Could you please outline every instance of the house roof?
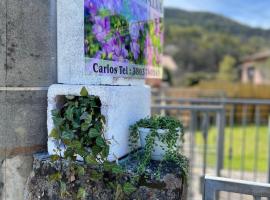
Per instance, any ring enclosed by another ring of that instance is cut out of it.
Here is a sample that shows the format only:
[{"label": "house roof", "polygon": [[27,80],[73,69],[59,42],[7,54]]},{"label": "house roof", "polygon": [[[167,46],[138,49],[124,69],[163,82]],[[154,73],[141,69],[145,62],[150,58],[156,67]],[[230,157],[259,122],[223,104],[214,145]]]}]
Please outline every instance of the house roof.
[{"label": "house roof", "polygon": [[241,58],[241,63],[249,62],[251,61],[255,61],[263,59],[270,58],[270,50],[266,50],[268,51],[265,51],[257,53],[247,56],[242,59]]},{"label": "house roof", "polygon": [[171,71],[176,71],[177,69],[178,68],[176,63],[172,57],[167,55],[163,55],[162,58],[162,66],[167,69]]}]

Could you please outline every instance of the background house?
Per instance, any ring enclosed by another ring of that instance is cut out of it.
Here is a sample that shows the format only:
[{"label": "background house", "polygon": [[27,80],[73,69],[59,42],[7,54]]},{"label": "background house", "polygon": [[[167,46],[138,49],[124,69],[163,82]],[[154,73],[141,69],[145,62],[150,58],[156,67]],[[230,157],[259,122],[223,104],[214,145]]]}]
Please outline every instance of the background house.
[{"label": "background house", "polygon": [[241,81],[244,83],[250,83],[258,85],[261,84],[270,84],[270,74],[269,76],[270,68],[270,50],[268,50],[245,57],[242,61],[241,68]]},{"label": "background house", "polygon": [[173,83],[172,77],[172,73],[174,73],[177,69],[178,67],[173,57],[167,55],[163,55],[162,58],[163,76],[163,78],[161,79],[146,79],[146,82],[147,84],[152,86],[153,87],[161,87],[161,84],[165,82],[166,83],[171,86]]}]

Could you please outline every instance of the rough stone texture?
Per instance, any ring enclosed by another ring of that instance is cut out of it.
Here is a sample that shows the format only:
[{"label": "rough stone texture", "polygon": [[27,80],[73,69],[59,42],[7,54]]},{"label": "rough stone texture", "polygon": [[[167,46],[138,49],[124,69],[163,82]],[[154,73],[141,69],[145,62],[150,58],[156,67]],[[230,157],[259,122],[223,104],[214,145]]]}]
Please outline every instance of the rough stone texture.
[{"label": "rough stone texture", "polygon": [[24,190],[27,179],[29,176],[31,171],[32,163],[32,156],[15,156],[17,157],[10,158],[5,160],[1,169],[1,173],[3,176],[3,181],[0,187],[2,187],[2,192],[0,192],[0,199],[7,200],[23,200],[24,196]]},{"label": "rough stone texture", "polygon": [[23,190],[25,183],[26,177],[28,177],[32,167],[32,156],[18,156],[21,155],[29,154],[46,149],[45,145],[47,140],[46,127],[46,103],[46,91],[27,91],[29,92],[21,91],[22,92],[14,91],[0,91],[0,200],[22,200]]},{"label": "rough stone texture", "polygon": [[56,80],[56,47],[55,4],[53,0],[7,0],[7,28],[6,43],[7,47],[6,58],[7,61],[6,66],[6,85],[11,87],[14,86],[32,86],[37,87],[44,86],[48,86]]},{"label": "rough stone texture", "polygon": [[[46,109],[47,105],[46,96],[46,91],[39,87],[47,87],[56,81],[57,74],[56,71],[56,0],[0,0],[0,200],[22,200],[22,189],[19,185],[23,186],[22,179],[27,176],[24,173],[31,170],[31,160],[23,156],[29,154],[37,152],[46,148],[47,135],[46,126]],[[4,198],[4,192],[3,188],[8,189]],[[12,177],[9,173],[14,173]],[[17,183],[16,187],[12,186]],[[8,171],[6,166],[9,166]]]},{"label": "rough stone texture", "polygon": [[6,0],[1,0],[0,3],[0,87],[3,86],[5,86],[5,77],[6,73],[5,72],[6,54]]},{"label": "rough stone texture", "polygon": [[16,91],[0,92],[0,125],[1,129],[0,140],[0,157],[4,152],[6,157],[14,155],[35,152],[39,146],[44,148],[47,140],[46,127],[46,99],[47,91],[30,91],[26,92],[24,91],[20,92]]},{"label": "rough stone texture", "polygon": [[114,85],[144,85],[144,80],[135,79],[127,78],[114,78],[110,76],[102,76],[91,74],[90,76],[85,70],[84,42],[84,0],[57,0],[57,45],[58,53],[57,51],[58,73],[58,82],[68,84],[75,84]]},{"label": "rough stone texture", "polygon": [[3,195],[4,180],[4,172],[2,172],[3,170],[2,169],[4,158],[4,156],[0,156],[0,199],[3,200],[4,200]]},{"label": "rough stone texture", "polygon": [[[186,195],[186,184],[183,180],[181,174],[179,174],[179,169],[175,166],[168,165],[164,167],[165,171],[162,171],[161,179],[159,181],[153,178],[148,179],[140,182],[138,186],[136,191],[129,197],[122,197],[117,200],[134,200],[132,199],[141,200],[147,200],[145,199],[154,200],[158,199],[161,200],[184,200]],[[33,171],[30,176],[27,182],[25,191],[24,200],[70,200],[74,199],[71,197],[59,198],[59,187],[57,183],[53,183],[48,180],[48,175],[54,173],[55,169],[50,162],[49,158],[44,154],[35,157]],[[79,182],[82,183],[88,193],[87,200],[115,200],[115,191],[106,186],[104,180],[100,180],[96,182],[89,181],[88,178],[91,173],[91,168],[87,168],[85,177],[80,178]],[[70,186],[75,183],[71,183],[67,185],[68,193],[74,194],[74,189]],[[132,167],[131,167],[125,177],[128,179],[133,176]],[[111,177],[113,180],[113,176],[108,176]],[[64,167],[62,171],[65,171]]]},{"label": "rough stone texture", "polygon": [[[150,88],[146,86],[85,86],[89,92],[90,95],[94,95],[99,96],[102,103],[102,113],[106,118],[107,127],[105,136],[106,135],[107,139],[111,139],[112,143],[110,149],[111,149],[109,159],[114,161],[116,158],[120,158],[128,153],[129,147],[128,149],[129,126],[133,124],[140,119],[146,117],[150,115],[150,111],[151,95]],[[48,133],[50,133],[53,128],[53,122],[51,114],[51,111],[56,108],[61,96],[66,95],[72,95],[79,96],[81,90],[83,86],[79,85],[54,85],[49,88],[48,97],[48,123]],[[56,147],[53,141],[49,138],[48,145],[48,150],[50,154],[54,153],[53,151]]]},{"label": "rough stone texture", "polygon": [[[47,139],[46,122],[46,109],[47,105],[46,98],[46,91],[30,88],[22,88],[25,87],[46,87],[55,82],[57,74],[56,71],[56,4],[54,0],[1,0],[0,3],[0,199],[4,199],[21,200],[22,190],[12,186],[17,180],[19,185],[24,176],[24,171],[31,170],[31,159],[18,155],[23,155],[39,151],[45,148]],[[3,188],[8,189],[8,194],[6,191],[5,199],[3,195]],[[12,177],[9,173],[15,173]],[[17,166],[19,170],[16,172]],[[9,166],[8,171],[6,166]]]}]

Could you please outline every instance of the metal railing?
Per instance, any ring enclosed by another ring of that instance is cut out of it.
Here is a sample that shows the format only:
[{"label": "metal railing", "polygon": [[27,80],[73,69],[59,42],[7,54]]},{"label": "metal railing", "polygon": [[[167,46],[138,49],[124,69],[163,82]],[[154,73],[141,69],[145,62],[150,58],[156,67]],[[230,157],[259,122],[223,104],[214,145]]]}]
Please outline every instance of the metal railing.
[{"label": "metal railing", "polygon": [[[217,154],[216,167],[216,176],[220,176],[223,164],[223,157],[224,153],[222,148],[224,139],[224,106],[198,105],[175,105],[177,106],[171,105],[152,105],[152,112],[158,111],[161,113],[165,111],[177,110],[179,115],[181,115],[180,111],[181,112],[187,111],[190,112],[191,118],[188,132],[189,134],[188,142],[188,146],[190,165],[190,175],[189,177],[192,183],[193,179],[194,160],[195,141],[196,123],[196,119],[199,113],[203,114],[205,123],[204,128],[204,132],[207,138],[207,128],[208,118],[210,113],[215,115],[218,135],[217,140],[218,145],[216,150]],[[203,140],[206,142],[204,145],[203,159],[202,174],[206,174],[207,162],[207,140]],[[193,185],[191,183],[189,186],[189,199],[193,199],[194,193]]]},{"label": "metal railing", "polygon": [[[186,104],[195,105],[199,105],[203,104],[204,106],[213,105],[220,105],[224,106],[224,116],[225,114],[224,121],[225,119],[223,130],[227,124],[228,134],[230,139],[229,150],[229,171],[233,170],[232,169],[233,149],[232,142],[234,139],[234,129],[235,125],[241,126],[242,130],[241,155],[241,174],[240,178],[243,179],[245,175],[245,152],[247,149],[246,143],[248,142],[246,137],[247,135],[247,124],[255,124],[255,135],[253,143],[254,147],[254,164],[253,168],[254,180],[257,180],[259,153],[258,149],[260,148],[259,141],[260,143],[260,127],[263,125],[268,127],[269,119],[268,121],[270,110],[270,100],[248,99],[237,99],[215,98],[162,98],[158,97],[154,98],[154,102],[159,104],[166,105],[181,105]],[[218,144],[219,148],[224,148],[224,144]],[[269,170],[268,182],[270,182],[270,168]],[[270,158],[269,162],[264,164],[270,166]],[[231,172],[228,172],[229,177],[230,176]],[[264,133],[267,135],[270,133]],[[270,144],[265,144],[268,146]],[[264,107],[267,106],[267,109]]]},{"label": "metal railing", "polygon": [[240,180],[236,180],[218,177],[216,177],[206,176],[204,180],[204,195],[203,200],[216,200],[217,193],[222,191],[227,192],[242,194],[253,196],[255,200],[261,200],[262,197],[270,197],[270,184],[266,184],[247,181]]},{"label": "metal railing", "polygon": [[[217,141],[217,147],[216,151],[217,153],[216,172],[216,176],[220,176],[223,165],[224,155],[224,125],[225,121],[224,110],[224,106],[199,105],[152,105],[152,110],[159,110],[160,112],[165,111],[172,110],[185,111],[189,111],[191,115],[191,122],[189,126],[189,147],[190,165],[193,166],[194,158],[193,160],[194,154],[194,144],[195,146],[194,139],[195,135],[196,119],[198,115],[198,113],[203,113],[204,115],[204,136],[207,137],[207,133],[209,113],[214,113],[216,116],[216,121],[218,134]],[[204,147],[203,156],[204,154],[203,163],[203,175],[205,174],[207,165],[207,160],[206,156],[207,152],[207,139],[203,141],[205,142]]]},{"label": "metal railing", "polygon": [[270,100],[264,99],[244,99],[234,98],[236,99],[230,98],[183,98],[165,97],[156,97],[155,96],[154,101],[160,102],[162,101],[171,102],[176,101],[179,103],[192,103],[197,104],[201,103],[206,104],[244,104],[266,105],[268,105],[270,104]]},{"label": "metal railing", "polygon": [[[188,122],[189,130],[186,131],[188,135],[189,145],[192,150],[188,150],[192,153],[190,158],[194,164],[194,148],[197,152],[195,156],[200,157],[195,163],[202,163],[201,167],[202,171],[201,176],[205,175],[210,170],[211,174],[219,176],[264,182],[270,182],[270,122],[269,118],[270,108],[270,100],[246,99],[209,98],[181,98],[153,97],[153,110],[158,109],[160,113],[172,115],[182,118],[184,115],[188,115]],[[213,147],[213,141],[210,145],[209,139],[213,140],[213,127],[216,127],[217,142]],[[202,134],[203,142],[202,146],[197,144],[195,140],[198,133]],[[214,167],[209,161],[209,155],[216,158]],[[215,173],[213,174],[210,169],[215,167]],[[232,199],[230,193],[227,199]],[[248,150],[253,152],[247,155]],[[234,143],[237,139],[237,145]],[[264,155],[263,160],[261,155]]]}]

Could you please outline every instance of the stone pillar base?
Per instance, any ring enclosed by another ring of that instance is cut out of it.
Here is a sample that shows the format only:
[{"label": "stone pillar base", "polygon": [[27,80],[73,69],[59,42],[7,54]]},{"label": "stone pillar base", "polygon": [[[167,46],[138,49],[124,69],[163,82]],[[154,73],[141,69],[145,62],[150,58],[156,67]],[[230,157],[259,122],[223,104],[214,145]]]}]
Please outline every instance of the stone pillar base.
[{"label": "stone pillar base", "polygon": [[[161,172],[161,180],[155,180],[153,173],[149,178],[141,180],[137,188],[137,190],[128,197],[121,198],[121,200],[157,200],[155,199],[164,200],[182,200],[186,199],[186,183],[182,177],[182,174],[179,173],[180,169],[169,163]],[[34,157],[33,171],[26,184],[25,196],[25,200],[35,200],[39,199],[48,200],[72,200],[72,197],[60,198],[59,191],[59,185],[56,183],[54,184],[48,180],[48,176],[55,171],[54,167],[50,164],[50,160],[46,153]],[[92,168],[90,166],[86,171],[85,175],[77,181],[85,187],[88,195],[86,199],[89,200],[115,200],[115,193],[117,193],[106,184],[104,180],[99,180],[94,182],[89,180]],[[135,161],[129,162],[128,159],[130,158],[126,158],[126,162],[121,163],[124,165],[127,171],[126,178],[128,180],[133,176],[133,172],[137,165]],[[157,165],[156,161],[152,161],[147,171],[151,173],[151,172]],[[72,187],[73,183],[69,183],[66,188],[71,195],[75,195]],[[109,179],[113,179],[114,175],[108,175]],[[65,167],[63,167],[63,171],[65,171]]]}]

